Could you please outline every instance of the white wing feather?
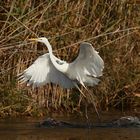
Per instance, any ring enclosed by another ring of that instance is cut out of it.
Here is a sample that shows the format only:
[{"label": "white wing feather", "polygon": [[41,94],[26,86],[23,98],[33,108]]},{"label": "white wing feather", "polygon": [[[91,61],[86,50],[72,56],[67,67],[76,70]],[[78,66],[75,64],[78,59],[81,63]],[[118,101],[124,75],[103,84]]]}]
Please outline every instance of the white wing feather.
[{"label": "white wing feather", "polygon": [[33,85],[33,87],[36,87],[47,84],[47,83],[51,83],[58,84],[64,88],[70,88],[74,87],[74,82],[71,80],[65,75],[56,69],[53,65],[50,59],[49,53],[45,54],[41,56],[28,68],[23,72],[19,78],[21,83],[27,82],[27,85]]},{"label": "white wing feather", "polygon": [[[98,54],[98,52],[94,49],[90,43],[87,43],[85,42],[80,45],[80,51],[78,57],[73,62],[69,64],[66,73],[61,73],[63,72],[58,71],[52,63],[50,59],[49,53],[45,54],[41,56],[28,68],[21,74],[19,78],[21,83],[27,82],[27,85],[33,85],[34,87],[44,85],[48,83],[53,83],[58,84],[64,88],[73,88],[78,82],[84,86],[86,85],[88,86],[92,86],[97,85],[100,80],[96,77],[98,77],[102,76],[102,72],[104,67],[104,63],[102,59]],[[62,61],[55,57],[54,58],[60,62]]]},{"label": "white wing feather", "polygon": [[99,77],[102,76],[102,72],[104,67],[104,63],[102,59],[98,54],[98,52],[94,49],[90,43],[87,43],[85,42],[80,45],[80,51],[78,57],[71,63],[69,65],[67,72],[67,74],[70,79],[77,80],[84,86],[84,85],[91,86],[97,85],[100,80],[97,78],[95,77]]}]

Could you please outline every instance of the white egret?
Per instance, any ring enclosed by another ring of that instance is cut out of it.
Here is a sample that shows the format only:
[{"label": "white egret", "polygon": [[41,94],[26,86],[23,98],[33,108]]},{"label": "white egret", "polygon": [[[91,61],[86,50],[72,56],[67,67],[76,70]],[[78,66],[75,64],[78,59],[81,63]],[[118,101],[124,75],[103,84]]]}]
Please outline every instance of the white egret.
[{"label": "white egret", "polygon": [[102,76],[102,72],[104,67],[104,63],[102,59],[97,52],[90,43],[85,42],[81,43],[78,57],[72,62],[68,63],[59,59],[53,55],[52,48],[47,38],[43,37],[39,38],[33,39],[29,39],[32,40],[44,43],[47,46],[49,53],[47,53],[38,57],[37,60],[22,73],[21,73],[19,78],[20,82],[24,83],[26,82],[28,86],[31,85],[34,87],[36,87],[50,83],[58,84],[64,88],[72,88],[76,86],[76,87],[80,84],[84,86],[92,86],[97,85],[100,80],[96,77],[98,77]]}]

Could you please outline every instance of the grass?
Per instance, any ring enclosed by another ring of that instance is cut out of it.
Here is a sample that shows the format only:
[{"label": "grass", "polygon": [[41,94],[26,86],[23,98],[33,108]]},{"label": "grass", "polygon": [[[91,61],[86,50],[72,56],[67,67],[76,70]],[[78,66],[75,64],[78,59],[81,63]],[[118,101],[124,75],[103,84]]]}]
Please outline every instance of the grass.
[{"label": "grass", "polygon": [[103,0],[105,1],[97,0],[94,1],[90,0],[87,1],[83,0],[76,1],[70,0],[65,1],[57,0],[42,1],[15,0],[11,1],[1,1],[0,4],[0,65],[1,69],[0,74],[0,116],[6,116],[29,115],[42,116],[49,112],[83,112],[84,109],[87,103],[77,89],[65,90],[60,87],[51,84],[33,90],[31,87],[26,87],[26,85],[19,85],[16,79],[16,75],[28,67],[38,56],[47,52],[46,47],[41,44],[33,44],[28,41],[28,38],[42,36],[48,37],[53,47],[54,53],[56,56],[69,62],[71,62],[77,56],[79,45],[82,41],[87,41],[92,43],[96,50],[98,50],[105,63],[104,75],[103,75],[101,83],[97,86],[93,88],[89,88],[89,91],[96,96],[96,103],[98,107],[103,110],[109,110],[109,108],[118,108],[122,110],[130,108],[137,111],[139,106],[140,96],[140,50],[139,43],[140,45],[140,32],[139,34],[140,26],[140,8],[137,1],[128,2],[127,0],[121,1],[117,0],[113,1]]}]

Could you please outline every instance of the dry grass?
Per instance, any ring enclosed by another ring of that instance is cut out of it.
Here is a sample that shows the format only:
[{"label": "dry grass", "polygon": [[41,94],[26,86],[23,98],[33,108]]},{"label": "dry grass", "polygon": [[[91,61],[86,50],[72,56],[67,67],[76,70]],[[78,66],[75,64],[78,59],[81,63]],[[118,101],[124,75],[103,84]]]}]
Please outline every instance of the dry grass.
[{"label": "dry grass", "polygon": [[90,92],[93,92],[96,96],[96,102],[99,108],[108,110],[111,107],[116,107],[122,109],[130,107],[136,109],[136,107],[140,106],[139,102],[140,86],[140,32],[139,34],[140,26],[140,8],[137,3],[132,1],[128,3],[127,0],[121,1],[117,0],[113,1],[103,0],[88,1],[82,0],[75,1],[73,0],[53,0],[43,1],[15,0],[11,1],[5,0],[0,2],[0,65],[1,69],[0,74],[0,116],[15,115],[37,115],[41,116],[50,111],[60,112],[65,111],[70,112],[79,111],[83,109],[85,105],[85,101],[77,90],[64,90],[57,86],[48,85],[34,90],[31,88],[24,86],[18,85],[16,78],[16,75],[25,69],[40,55],[47,52],[46,47],[41,44],[32,44],[26,40],[31,37],[44,36],[49,37],[55,54],[60,58],[70,62],[76,57],[78,50],[79,43],[83,41],[90,41],[99,52],[105,62],[105,66],[104,75],[100,84],[94,88],[89,88]]}]

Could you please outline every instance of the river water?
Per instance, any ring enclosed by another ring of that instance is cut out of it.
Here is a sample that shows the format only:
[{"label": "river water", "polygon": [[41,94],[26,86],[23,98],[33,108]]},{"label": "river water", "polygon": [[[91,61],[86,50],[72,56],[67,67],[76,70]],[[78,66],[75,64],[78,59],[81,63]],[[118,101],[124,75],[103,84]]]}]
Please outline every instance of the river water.
[{"label": "river water", "polygon": [[[8,118],[6,119],[1,119],[0,122],[0,140],[140,140],[140,128],[98,128],[88,129],[82,128],[78,129],[74,128],[41,128],[37,127],[37,123],[38,124],[44,120],[45,118],[36,119],[30,118],[23,119],[19,118],[10,119]],[[70,116],[62,116],[55,115],[52,117],[58,120],[66,121],[70,122],[87,123],[87,120],[83,117],[74,115]],[[105,121],[109,121],[113,119],[119,118],[122,114],[108,113],[104,113],[106,114],[102,114],[102,120]],[[94,113],[94,118],[91,114],[88,121],[91,123],[96,122],[97,120]]]}]

